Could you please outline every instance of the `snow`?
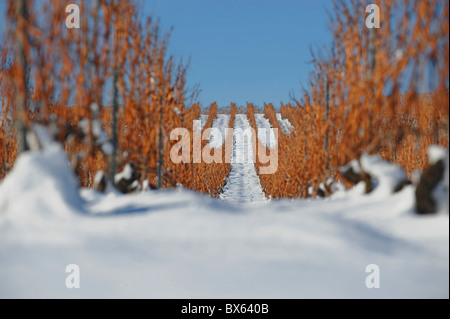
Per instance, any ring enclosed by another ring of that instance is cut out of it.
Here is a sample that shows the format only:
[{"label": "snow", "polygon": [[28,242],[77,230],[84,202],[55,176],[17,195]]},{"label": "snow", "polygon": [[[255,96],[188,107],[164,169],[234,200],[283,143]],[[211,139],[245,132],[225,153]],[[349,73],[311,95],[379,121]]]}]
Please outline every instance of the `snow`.
[{"label": "snow", "polygon": [[326,188],[324,183],[320,182],[322,183],[319,183],[319,189],[323,191],[324,192],[326,192]]},{"label": "snow", "polygon": [[[92,120],[92,132],[95,139],[96,146],[100,146],[102,152],[106,155],[110,155],[114,152],[114,148],[112,144],[109,139],[108,134],[104,130],[102,124],[99,120]],[[79,127],[85,135],[88,135],[90,130],[90,123],[88,119],[84,118],[79,121],[78,124]],[[91,106],[94,111],[98,106],[95,102]]]},{"label": "snow", "polygon": [[251,203],[265,202],[266,200],[256,172],[253,160],[254,157],[251,136],[242,134],[246,129],[248,133],[251,128],[246,115],[241,114],[237,114],[235,120],[233,140],[234,139],[231,164],[232,166],[228,182],[225,186],[220,198],[241,205]]},{"label": "snow", "polygon": [[129,180],[132,178],[133,170],[130,164],[126,164],[124,168],[121,172],[116,174],[114,177],[114,182],[115,184],[119,183],[121,179]]},{"label": "snow", "polygon": [[110,155],[114,152],[114,148],[112,144],[108,141],[105,142],[101,144],[101,148],[102,152],[106,155]]},{"label": "snow", "polygon": [[146,179],[143,181],[142,190],[145,191],[149,190],[150,186],[149,184],[149,180],[147,179]]},{"label": "snow", "polygon": [[283,119],[281,113],[276,113],[276,117],[281,129],[283,134],[286,135],[290,135],[293,130],[294,132],[294,127],[289,120],[290,119]]},{"label": "snow", "polygon": [[[221,148],[224,142],[227,135],[227,130],[229,126],[229,122],[230,116],[226,114],[217,114],[216,118],[214,119],[208,136],[209,146],[212,148]],[[208,115],[202,114],[198,120],[194,122],[194,130],[198,131],[202,131],[208,119]]]},{"label": "snow", "polygon": [[109,140],[108,134],[104,131],[101,122],[98,120],[93,120],[92,123],[93,134],[96,140],[96,144],[100,146],[102,150],[105,155],[110,155],[114,152],[114,148],[110,141]]},{"label": "snow", "polygon": [[229,122],[230,116],[226,114],[218,114],[216,118],[214,119],[209,137],[209,146],[212,148],[221,148],[224,142],[227,135],[227,130],[229,126]]},{"label": "snow", "polygon": [[404,54],[403,50],[401,49],[397,49],[395,52],[395,57],[396,61],[400,61],[403,58]]},{"label": "snow", "polygon": [[53,142],[53,139],[51,138],[49,130],[44,126],[40,124],[37,123],[33,123],[32,128],[32,130],[27,133],[27,141],[30,148],[30,149],[35,150],[39,150],[41,147],[45,147],[49,145]]},{"label": "snow", "polygon": [[412,172],[411,176],[411,180],[413,184],[417,186],[419,183],[422,176],[422,171],[418,169],[416,169]]},{"label": "snow", "polygon": [[104,171],[102,170],[101,170],[97,172],[96,173],[93,180],[94,188],[96,188],[102,181],[105,177]]},{"label": "snow", "polygon": [[92,114],[97,115],[99,114],[100,108],[98,104],[99,103],[94,102],[90,104],[90,107]]},{"label": "snow", "polygon": [[208,114],[201,114],[198,120],[196,121],[194,121],[194,130],[198,131],[202,131],[206,123],[208,118]]},{"label": "snow", "polygon": [[255,114],[255,118],[257,129],[257,135],[259,140],[262,144],[262,145],[271,149],[273,149],[277,147],[277,140],[275,135],[274,130],[271,125],[269,120],[263,115],[265,114]]},{"label": "snow", "polygon": [[350,168],[356,174],[361,174],[361,170],[360,165],[358,161],[359,160],[353,159],[355,160],[352,160],[346,165],[339,168],[339,169],[341,172],[345,172],[349,170]]},{"label": "snow", "polygon": [[432,165],[436,164],[440,160],[444,161],[448,160],[448,150],[445,148],[441,146],[435,145],[433,145],[428,147],[427,151],[428,159],[429,164]]},{"label": "snow", "polygon": [[[422,216],[414,214],[414,186],[409,186],[394,195],[385,193],[364,195],[359,185],[347,192],[341,192],[330,198],[317,200],[285,200],[239,205],[205,196],[183,189],[141,192],[127,195],[112,193],[103,194],[90,189],[79,190],[66,155],[58,144],[50,144],[40,151],[26,153],[20,156],[13,169],[0,184],[0,298],[82,298],[275,298],[449,298],[449,214]],[[80,289],[68,289],[65,284],[68,275],[65,271],[68,264],[77,264],[80,269]],[[380,289],[368,289],[365,285],[368,264],[377,264],[380,269]],[[254,173],[248,168],[243,176],[232,177],[229,182],[248,179]],[[246,127],[248,122],[245,116],[236,116],[236,127]],[[235,152],[240,153],[246,146],[236,145]],[[233,165],[233,169],[238,172],[242,167]],[[244,187],[255,188],[255,183]]]},{"label": "snow", "polygon": [[400,183],[408,180],[406,173],[400,167],[382,159],[379,155],[369,155],[365,153],[361,156],[360,162],[363,170],[367,173],[375,180],[371,181],[376,184],[373,193],[379,196],[384,196],[393,193]]},{"label": "snow", "polygon": [[117,195],[121,193],[120,192],[111,182],[106,176],[104,170],[100,170],[96,172],[96,173],[93,180],[93,188],[97,190],[99,186],[103,180],[104,179],[105,184],[106,182],[105,188],[103,191],[106,193],[113,193]]},{"label": "snow", "polygon": [[85,135],[88,135],[89,133],[90,128],[89,127],[89,120],[87,118],[83,118],[79,120],[78,125],[78,126]]},{"label": "snow", "polygon": [[[81,210],[82,201],[78,191],[78,183],[73,173],[69,167],[69,160],[60,145],[55,143],[46,146],[43,151],[26,152],[18,158],[10,174],[3,181],[0,185],[0,216],[5,215],[8,211],[7,218],[11,217],[18,218],[23,222],[28,223],[35,219],[39,220],[48,217],[54,218],[61,217],[70,217],[69,212],[77,212]],[[25,219],[21,219],[22,215]]]},{"label": "snow", "polygon": [[178,107],[174,107],[173,110],[179,117],[182,113],[182,112]]}]

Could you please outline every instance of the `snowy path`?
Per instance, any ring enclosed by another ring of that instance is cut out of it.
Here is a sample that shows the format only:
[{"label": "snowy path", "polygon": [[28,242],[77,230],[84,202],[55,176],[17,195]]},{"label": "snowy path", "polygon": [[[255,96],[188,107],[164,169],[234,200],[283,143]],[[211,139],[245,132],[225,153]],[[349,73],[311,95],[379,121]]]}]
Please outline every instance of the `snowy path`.
[{"label": "snowy path", "polygon": [[229,177],[229,181],[225,187],[221,198],[238,204],[260,202],[265,202],[266,199],[261,187],[259,179],[256,172],[254,164],[252,160],[253,156],[253,150],[250,138],[237,138],[236,134],[239,134],[239,129],[243,130],[251,128],[246,116],[245,115],[240,114],[236,116],[234,128],[235,130],[235,142],[233,146],[232,168]]},{"label": "snowy path", "polygon": [[212,126],[213,130],[212,128],[209,138],[209,142],[210,147],[218,148],[222,147],[223,144],[225,140],[227,134],[226,130],[228,129],[229,123],[230,115],[226,114],[217,114],[217,116],[214,120]]}]

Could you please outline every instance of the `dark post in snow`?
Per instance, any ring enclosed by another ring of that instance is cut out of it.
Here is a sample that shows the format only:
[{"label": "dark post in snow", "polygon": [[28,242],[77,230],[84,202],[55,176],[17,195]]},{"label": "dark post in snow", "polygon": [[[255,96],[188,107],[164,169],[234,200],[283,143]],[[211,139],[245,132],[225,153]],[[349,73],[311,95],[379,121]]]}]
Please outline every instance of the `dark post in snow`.
[{"label": "dark post in snow", "polygon": [[370,32],[369,38],[370,36],[369,51],[369,61],[370,69],[369,73],[371,76],[373,72],[375,67],[376,62],[375,61],[375,28],[371,28],[369,32]]},{"label": "dark post in snow", "polygon": [[[329,113],[330,96],[329,87],[329,83],[328,76],[326,76],[325,79],[325,124],[327,125]],[[329,167],[329,157],[327,153],[328,151],[329,138],[329,134],[328,129],[327,129],[325,137],[324,146],[325,151],[325,155],[327,158],[327,170]]]},{"label": "dark post in snow", "polygon": [[25,122],[27,99],[27,82],[28,78],[27,73],[27,64],[25,52],[25,44],[26,32],[24,23],[27,18],[27,11],[26,0],[15,0],[16,26],[15,32],[16,46],[16,59],[19,69],[20,79],[21,85],[19,85],[20,90],[16,98],[15,124],[17,131],[18,152],[19,154],[27,150],[28,148],[26,140],[26,131]]},{"label": "dark post in snow", "polygon": [[156,186],[159,190],[162,186],[162,172],[163,152],[163,136],[164,116],[164,110],[163,106],[164,100],[164,94],[161,100],[160,119],[160,129],[159,133],[158,150],[157,172],[157,184]]},{"label": "dark post in snow", "polygon": [[113,98],[112,121],[112,129],[111,127],[112,135],[112,142],[113,150],[111,156],[109,168],[109,179],[114,182],[114,177],[116,173],[117,169],[117,160],[118,138],[118,114],[119,110],[118,99],[118,85],[119,71],[117,66],[113,71]]}]

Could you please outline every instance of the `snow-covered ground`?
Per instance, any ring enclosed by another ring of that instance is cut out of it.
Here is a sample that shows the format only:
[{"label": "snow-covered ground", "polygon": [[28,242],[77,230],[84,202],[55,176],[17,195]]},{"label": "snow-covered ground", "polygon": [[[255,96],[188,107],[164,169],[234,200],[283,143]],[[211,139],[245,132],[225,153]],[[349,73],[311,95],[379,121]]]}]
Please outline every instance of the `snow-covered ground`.
[{"label": "snow-covered ground", "polygon": [[294,129],[294,127],[289,120],[290,119],[284,118],[283,119],[281,113],[276,113],[277,120],[284,135],[290,135],[290,134]]},{"label": "snow-covered ground", "polygon": [[[387,298],[392,297],[449,298],[449,217],[447,212],[432,216],[418,216],[413,213],[413,186],[395,195],[382,194],[362,195],[361,184],[348,192],[343,192],[325,200],[289,200],[265,202],[254,205],[237,205],[184,190],[150,191],[129,195],[113,193],[103,194],[87,189],[79,191],[65,155],[58,145],[52,144],[44,151],[25,154],[18,159],[13,170],[0,185],[0,298],[47,297],[65,298],[90,297],[207,298],[284,298],[322,297]],[[67,289],[66,284],[66,267],[74,263],[80,268],[80,289]],[[378,264],[380,272],[380,288],[367,289],[366,284],[366,267],[370,264]],[[246,117],[237,117],[237,125],[246,125]]]},{"label": "snow-covered ground", "polygon": [[212,125],[212,129],[209,138],[209,146],[213,148],[218,148],[222,147],[223,144],[227,135],[227,131],[226,131],[229,126],[229,122],[230,116],[227,114],[217,114],[217,116],[214,120]]},{"label": "snow-covered ground", "polygon": [[199,118],[199,119],[196,120],[198,121],[194,121],[194,129],[198,131],[202,131],[206,123],[208,118],[208,114],[201,114]]},{"label": "snow-covered ground", "polygon": [[235,119],[234,132],[234,140],[231,165],[232,167],[230,174],[229,179],[220,198],[226,200],[243,205],[241,204],[264,202],[266,201],[259,179],[256,172],[253,160],[253,148],[251,139],[251,135],[244,136],[244,135],[240,133],[251,128],[246,115],[241,114],[237,114]]},{"label": "snow-covered ground", "polygon": [[258,138],[262,145],[271,149],[275,148],[277,146],[277,142],[273,127],[272,126],[269,120],[263,115],[265,114],[255,114],[255,118],[257,129],[257,134]]},{"label": "snow-covered ground", "polygon": [[[217,114],[217,117],[213,121],[211,129],[208,138],[209,142],[209,146],[213,148],[221,148],[225,140],[227,134],[227,130],[229,126],[229,122],[230,116],[227,114]],[[194,124],[194,128],[199,131],[203,130],[205,124],[208,118],[208,115],[202,114],[198,120]]]}]

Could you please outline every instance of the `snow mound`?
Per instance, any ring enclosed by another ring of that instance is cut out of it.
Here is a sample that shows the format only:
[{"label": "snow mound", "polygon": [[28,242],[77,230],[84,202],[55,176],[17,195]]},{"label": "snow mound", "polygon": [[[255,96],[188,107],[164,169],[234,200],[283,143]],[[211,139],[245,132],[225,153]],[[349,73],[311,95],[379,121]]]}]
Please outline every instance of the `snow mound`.
[{"label": "snow mound", "polygon": [[406,181],[408,181],[408,177],[402,168],[383,159],[378,155],[369,155],[365,153],[361,156],[360,162],[363,170],[371,176],[374,189],[372,193],[375,196],[387,196],[393,193]]},{"label": "snow mound", "polygon": [[296,130],[295,129],[294,127],[289,120],[289,119],[285,118],[287,119],[282,118],[282,117],[281,113],[276,113],[276,117],[279,124],[284,135],[290,135],[292,131]]},{"label": "snow mound", "polygon": [[117,184],[122,179],[128,180],[132,178],[133,170],[130,164],[126,164],[122,172],[118,173],[114,176],[114,182]]},{"label": "snow mound", "polygon": [[[350,192],[354,194],[358,194],[362,191],[361,195],[364,193],[370,193],[371,196],[376,196],[383,198],[399,191],[405,186],[411,184],[402,168],[383,159],[378,155],[368,155],[367,153],[363,153],[359,161],[357,160],[353,160],[346,165],[339,168],[340,171],[348,181],[354,184],[355,186]],[[366,185],[367,182],[371,185]]]},{"label": "snow mound", "polygon": [[57,143],[51,143],[45,147],[42,151],[33,151],[22,154],[17,160],[13,169],[6,177],[0,185],[0,217],[4,213],[8,212],[8,218],[28,220],[33,219],[31,212],[46,216],[56,215],[63,216],[70,212],[76,211],[80,211],[83,202],[79,194],[79,190],[78,182],[70,167],[68,158],[61,145]]},{"label": "snow mound", "polygon": [[448,159],[448,150],[445,148],[441,146],[436,145],[428,146],[427,153],[430,165],[436,164],[438,161],[443,160],[444,162],[449,160]]}]

